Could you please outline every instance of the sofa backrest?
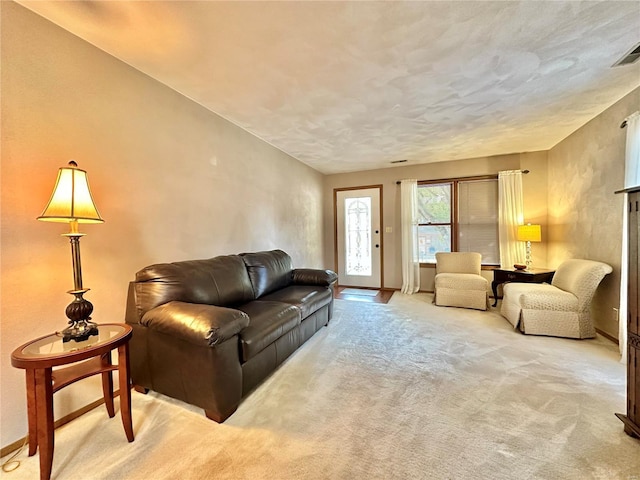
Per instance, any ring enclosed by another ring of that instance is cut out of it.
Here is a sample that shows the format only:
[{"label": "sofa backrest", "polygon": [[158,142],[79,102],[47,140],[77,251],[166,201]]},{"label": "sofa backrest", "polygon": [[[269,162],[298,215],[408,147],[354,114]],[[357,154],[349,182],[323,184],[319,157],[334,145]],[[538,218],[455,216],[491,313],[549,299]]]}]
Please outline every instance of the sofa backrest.
[{"label": "sofa backrest", "polygon": [[138,319],[147,311],[159,305],[174,301],[222,306],[232,306],[248,302],[254,299],[253,288],[242,257],[235,255],[227,255],[204,260],[195,260],[151,265],[137,272],[134,284]]},{"label": "sofa backrest", "polygon": [[552,280],[552,285],[569,292],[575,295],[579,301],[578,310],[581,311],[588,309],[592,299],[599,284],[605,275],[612,272],[612,267],[607,264],[595,261],[580,259],[571,259],[563,262],[557,269]]},{"label": "sofa backrest", "polygon": [[480,253],[472,252],[439,252],[435,254],[436,260],[436,274],[441,273],[452,273],[481,274],[481,261],[482,257]]},{"label": "sofa backrest", "polygon": [[257,298],[287,286],[292,283],[293,268],[290,256],[282,250],[274,250],[252,253],[247,253],[241,254],[247,269],[255,297]]}]

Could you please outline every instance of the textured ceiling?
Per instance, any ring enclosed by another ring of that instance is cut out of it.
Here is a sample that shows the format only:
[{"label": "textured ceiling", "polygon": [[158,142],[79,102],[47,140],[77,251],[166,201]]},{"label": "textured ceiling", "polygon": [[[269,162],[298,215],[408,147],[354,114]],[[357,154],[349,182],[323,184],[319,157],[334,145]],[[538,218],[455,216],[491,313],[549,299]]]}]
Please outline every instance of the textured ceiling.
[{"label": "textured ceiling", "polygon": [[549,149],[639,85],[640,63],[616,68],[609,67],[640,40],[640,1],[538,1],[310,2],[60,1],[19,1],[23,5],[199,103],[325,174],[388,167],[393,160],[406,159],[413,164]]}]

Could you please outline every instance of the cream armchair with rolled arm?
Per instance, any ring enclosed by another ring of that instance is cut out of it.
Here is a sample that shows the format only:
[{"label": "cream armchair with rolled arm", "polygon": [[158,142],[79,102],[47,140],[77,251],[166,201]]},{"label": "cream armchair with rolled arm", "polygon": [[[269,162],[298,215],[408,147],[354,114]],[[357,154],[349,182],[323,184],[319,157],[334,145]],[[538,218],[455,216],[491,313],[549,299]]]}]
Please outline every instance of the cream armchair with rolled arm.
[{"label": "cream armchair with rolled arm", "polygon": [[434,294],[434,303],[439,306],[450,306],[486,310],[488,306],[488,281],[481,274],[481,254],[473,252],[437,252],[436,257],[436,270]]},{"label": "cream armchair with rolled arm", "polygon": [[578,259],[572,259],[564,262],[558,267],[551,284],[509,283],[503,286],[503,301],[500,313],[516,328],[527,334],[577,338],[595,338],[595,329],[590,313],[591,302],[598,286],[604,276],[612,272],[612,267],[602,262]]}]

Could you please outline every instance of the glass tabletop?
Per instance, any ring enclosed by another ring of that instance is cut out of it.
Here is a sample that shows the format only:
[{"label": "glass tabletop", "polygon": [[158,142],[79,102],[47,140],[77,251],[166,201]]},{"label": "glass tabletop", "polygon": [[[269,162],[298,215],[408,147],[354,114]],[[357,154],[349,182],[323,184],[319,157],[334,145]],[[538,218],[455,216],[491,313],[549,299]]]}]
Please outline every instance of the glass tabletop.
[{"label": "glass tabletop", "polygon": [[58,334],[53,334],[36,340],[24,346],[20,352],[22,357],[33,358],[49,356],[80,351],[92,347],[98,346],[126,333],[127,329],[126,325],[110,324],[98,324],[98,335],[89,337],[86,341],[78,342],[72,341],[62,342],[62,336]]}]

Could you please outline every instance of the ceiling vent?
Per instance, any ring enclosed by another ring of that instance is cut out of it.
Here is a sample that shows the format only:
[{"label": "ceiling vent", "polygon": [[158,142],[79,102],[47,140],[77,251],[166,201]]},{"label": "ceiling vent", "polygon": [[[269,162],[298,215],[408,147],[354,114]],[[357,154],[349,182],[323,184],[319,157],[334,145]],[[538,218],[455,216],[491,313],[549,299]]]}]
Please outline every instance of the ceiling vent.
[{"label": "ceiling vent", "polygon": [[611,66],[613,67],[627,65],[636,62],[640,57],[640,43],[638,43],[628,52],[620,59]]}]

